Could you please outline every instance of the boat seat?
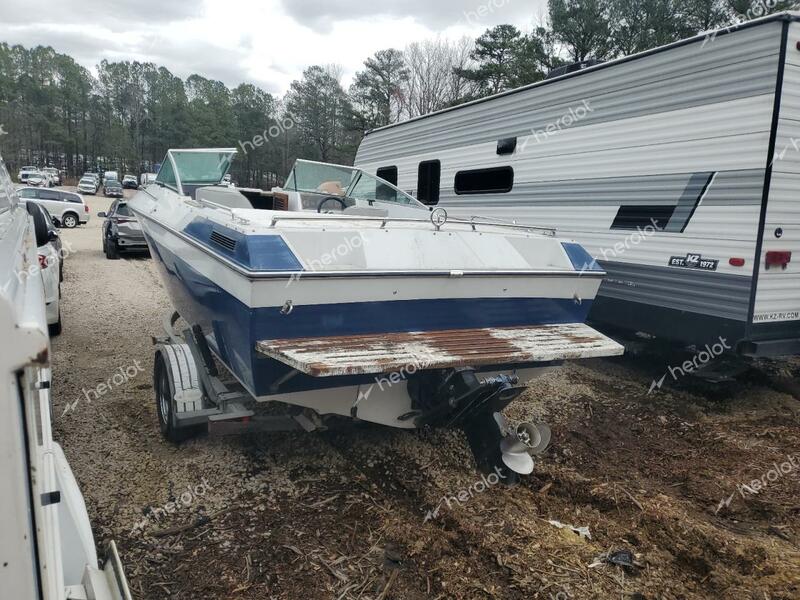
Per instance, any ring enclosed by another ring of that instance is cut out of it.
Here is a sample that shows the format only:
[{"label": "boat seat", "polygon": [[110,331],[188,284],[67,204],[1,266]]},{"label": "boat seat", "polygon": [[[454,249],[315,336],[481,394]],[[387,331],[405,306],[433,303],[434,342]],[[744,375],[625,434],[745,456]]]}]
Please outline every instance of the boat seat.
[{"label": "boat seat", "polygon": [[234,188],[225,186],[208,186],[195,189],[195,199],[199,201],[205,201],[227,207],[232,209],[241,208],[252,209],[253,205],[246,197]]}]

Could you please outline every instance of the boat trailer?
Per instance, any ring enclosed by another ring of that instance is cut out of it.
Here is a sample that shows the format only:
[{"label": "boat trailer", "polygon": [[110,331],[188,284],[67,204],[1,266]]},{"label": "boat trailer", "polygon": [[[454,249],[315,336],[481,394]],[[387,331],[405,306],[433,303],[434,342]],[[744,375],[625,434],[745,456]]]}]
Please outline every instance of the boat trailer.
[{"label": "boat trailer", "polygon": [[[406,428],[453,427],[463,430],[480,471],[504,474],[503,482],[514,483],[518,474],[529,474],[534,468],[533,457],[545,451],[552,436],[546,424],[511,423],[500,412],[526,389],[514,373],[482,375],[476,368],[511,362],[539,367],[557,365],[565,358],[609,355],[616,343],[583,324],[521,328],[460,330],[451,332],[420,332],[313,339],[266,340],[257,343],[257,351],[292,368],[274,387],[276,391],[289,378],[301,373],[315,377],[396,373],[423,356],[423,368],[407,376],[406,383],[411,409],[396,420],[409,423]],[[258,401],[233,378],[223,378],[200,326],[188,327],[179,334],[174,329],[180,317],[176,311],[162,320],[166,337],[152,339],[155,345],[154,386],[161,433],[175,444],[210,429],[217,433],[231,433],[327,429],[325,416],[309,408],[289,404],[284,415],[260,415],[248,407]],[[359,399],[354,401],[349,416],[359,419]]]}]

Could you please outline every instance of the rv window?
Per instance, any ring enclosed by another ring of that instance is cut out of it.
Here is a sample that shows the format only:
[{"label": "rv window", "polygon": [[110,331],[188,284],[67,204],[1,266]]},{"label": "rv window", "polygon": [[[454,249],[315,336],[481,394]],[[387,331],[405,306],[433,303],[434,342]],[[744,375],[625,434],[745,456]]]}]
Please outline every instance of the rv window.
[{"label": "rv window", "polygon": [[504,167],[464,171],[458,172],[455,177],[455,192],[460,195],[469,194],[508,193],[513,188],[514,172],[511,166]]},{"label": "rv window", "polygon": [[504,155],[513,154],[516,148],[517,144],[517,140],[516,136],[511,138],[506,138],[498,140],[496,153],[499,155]]},{"label": "rv window", "polygon": [[437,160],[420,162],[418,171],[417,199],[421,202],[428,205],[433,205],[438,204],[440,191],[441,162]]},{"label": "rv window", "polygon": [[397,187],[398,177],[398,168],[395,166],[388,167],[377,168],[376,176],[387,181],[393,185]]}]

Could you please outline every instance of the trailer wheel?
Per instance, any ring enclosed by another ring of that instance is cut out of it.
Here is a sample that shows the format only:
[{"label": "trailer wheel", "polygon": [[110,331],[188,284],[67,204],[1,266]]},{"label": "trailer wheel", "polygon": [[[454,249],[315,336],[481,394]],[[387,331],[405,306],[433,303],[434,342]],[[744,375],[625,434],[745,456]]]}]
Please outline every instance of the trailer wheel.
[{"label": "trailer wheel", "polygon": [[175,384],[174,375],[161,352],[157,352],[155,357],[154,370],[154,385],[156,405],[160,429],[163,436],[169,441],[178,444],[207,430],[207,425],[194,425],[181,428],[176,426],[175,411]]}]

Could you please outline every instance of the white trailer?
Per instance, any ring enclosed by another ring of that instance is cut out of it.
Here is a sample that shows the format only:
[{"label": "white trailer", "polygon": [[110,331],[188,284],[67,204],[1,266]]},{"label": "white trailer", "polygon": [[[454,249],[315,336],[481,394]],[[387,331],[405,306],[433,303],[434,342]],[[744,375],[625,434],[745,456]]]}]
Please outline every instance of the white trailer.
[{"label": "white trailer", "polygon": [[783,13],[583,69],[500,94],[368,132],[358,150],[355,165],[378,174],[429,204],[443,207],[454,216],[484,215],[515,222],[555,227],[561,237],[574,238],[596,257],[608,273],[589,316],[594,322],[644,332],[687,344],[718,342],[720,337],[737,352],[748,355],[800,354],[800,14]]}]

